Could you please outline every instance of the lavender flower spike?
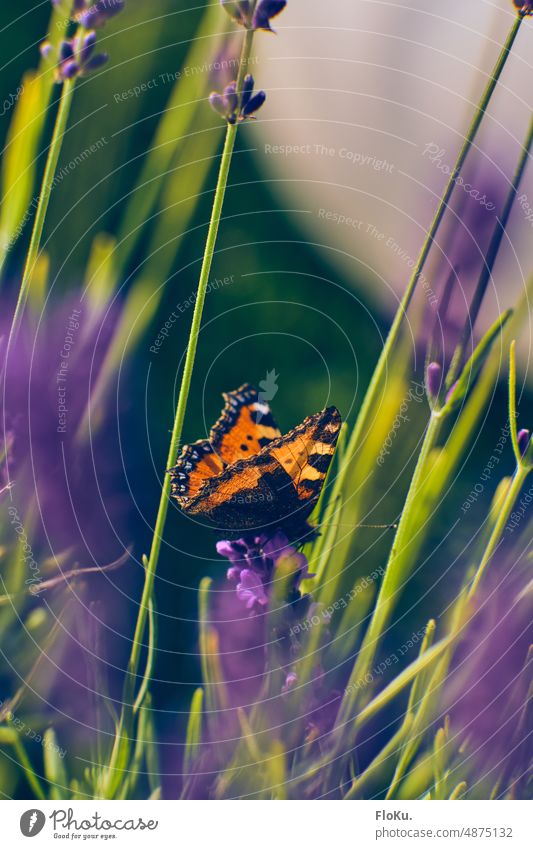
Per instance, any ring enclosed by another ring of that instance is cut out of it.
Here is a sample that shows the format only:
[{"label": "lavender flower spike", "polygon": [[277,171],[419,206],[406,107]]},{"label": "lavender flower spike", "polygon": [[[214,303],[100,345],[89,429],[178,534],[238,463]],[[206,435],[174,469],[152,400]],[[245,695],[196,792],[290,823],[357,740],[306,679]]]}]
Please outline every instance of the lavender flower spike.
[{"label": "lavender flower spike", "polygon": [[286,536],[280,531],[269,537],[265,534],[254,537],[232,541],[219,541],[216,546],[218,554],[228,559],[231,565],[227,573],[227,580],[237,584],[236,593],[238,598],[253,614],[268,604],[269,596],[278,566],[291,573],[293,590],[298,594],[301,581],[311,576],[305,556],[290,545]]},{"label": "lavender flower spike", "polygon": [[270,20],[282,12],[286,5],[286,0],[259,0],[253,16],[252,23],[253,29],[260,29],[272,32],[273,31],[270,25]]},{"label": "lavender flower spike", "polygon": [[524,17],[533,15],[533,0],[513,0],[514,4],[518,11],[519,15]]}]

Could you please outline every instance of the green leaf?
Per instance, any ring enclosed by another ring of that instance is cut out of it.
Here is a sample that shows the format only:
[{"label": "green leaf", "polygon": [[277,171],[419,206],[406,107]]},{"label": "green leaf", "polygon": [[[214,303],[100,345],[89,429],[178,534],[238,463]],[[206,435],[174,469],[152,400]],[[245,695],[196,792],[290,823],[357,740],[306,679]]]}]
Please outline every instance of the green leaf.
[{"label": "green leaf", "polygon": [[186,738],[186,743],[184,759],[184,772],[190,773],[198,749],[202,739],[202,717],[204,692],[202,688],[198,688],[195,692],[192,698],[187,727]]},{"label": "green leaf", "polygon": [[50,728],[45,731],[43,738],[44,762],[44,773],[45,777],[50,784],[50,797],[55,800],[61,800],[70,798],[68,778],[66,774],[64,762],[59,753],[60,750],[54,730]]},{"label": "green leaf", "polygon": [[459,378],[451,392],[449,399],[442,412],[447,413],[452,411],[458,407],[466,396],[470,388],[486,361],[491,351],[492,345],[503,329],[513,314],[513,310],[508,309],[494,323],[479,343],[470,358],[465,365]]},{"label": "green leaf", "polygon": [[420,673],[431,666],[458,638],[458,633],[452,633],[419,657],[404,670],[359,713],[356,720],[356,726],[359,727],[379,712],[407,687]]}]

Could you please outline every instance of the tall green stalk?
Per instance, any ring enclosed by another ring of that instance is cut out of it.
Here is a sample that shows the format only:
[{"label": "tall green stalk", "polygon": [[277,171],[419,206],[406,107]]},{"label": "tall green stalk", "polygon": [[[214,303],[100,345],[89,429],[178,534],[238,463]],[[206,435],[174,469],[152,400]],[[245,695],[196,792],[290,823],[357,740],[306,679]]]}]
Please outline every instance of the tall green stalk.
[{"label": "tall green stalk", "polygon": [[[232,124],[228,123],[205,248],[182,378],[169,449],[166,468],[171,467],[175,462],[180,442],[191,383],[206,293],[214,254],[238,127],[238,123]],[[134,692],[150,601],[153,590],[168,509],[171,485],[170,478],[167,473],[163,481],[159,506],[155,524],[149,557],[143,559],[145,578],[127,671],[125,685],[123,715],[109,769],[111,773],[116,769],[121,744],[125,742],[122,736],[129,725],[127,713],[131,713]],[[237,91],[241,92],[250,56],[254,32],[247,29],[244,38],[237,80]],[[109,780],[115,782],[112,773]]]},{"label": "tall green stalk", "polygon": [[467,344],[475,326],[500,249],[507,226],[530,156],[533,143],[533,119],[532,117],[509,191],[500,217],[497,218],[496,225],[491,239],[465,324],[448,373],[445,382],[448,387],[452,386],[460,369]]},{"label": "tall green stalk", "polygon": [[63,83],[60,101],[46,163],[29,247],[18,297],[9,335],[8,346],[9,350],[19,328],[27,298],[38,255],[56,169],[70,111],[76,79],[74,78]]},{"label": "tall green stalk", "polygon": [[391,355],[398,341],[403,319],[410,304],[454,189],[456,182],[477,134],[496,87],[501,76],[522,23],[522,17],[517,17],[513,24],[478,105],[468,131],[424,242],[411,278],[399,306],[364,398],[356,423],[347,448],[347,460],[340,474],[344,480],[349,461],[360,444],[362,437],[369,425],[369,421],[385,378]]}]

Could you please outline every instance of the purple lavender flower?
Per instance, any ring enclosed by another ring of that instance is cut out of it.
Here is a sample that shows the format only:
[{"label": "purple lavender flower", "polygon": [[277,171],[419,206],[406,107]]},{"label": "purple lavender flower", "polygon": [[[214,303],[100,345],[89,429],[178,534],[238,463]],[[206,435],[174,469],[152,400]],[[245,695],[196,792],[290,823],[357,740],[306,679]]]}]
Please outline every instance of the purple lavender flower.
[{"label": "purple lavender flower", "polygon": [[216,92],[212,92],[209,98],[210,106],[230,124],[235,124],[237,120],[242,121],[253,117],[254,113],[257,112],[264,103],[266,99],[266,95],[264,91],[260,91],[253,95],[254,79],[252,75],[247,75],[244,80],[240,108],[239,110],[239,98],[237,92],[237,85],[236,80],[226,86],[222,94]]},{"label": "purple lavender flower", "polygon": [[524,16],[529,16],[533,15],[533,0],[513,0],[515,6],[518,11],[519,15]]},{"label": "purple lavender flower", "polygon": [[217,552],[232,563],[227,574],[228,580],[237,584],[236,591],[238,599],[243,602],[248,610],[255,611],[268,604],[270,587],[275,577],[276,569],[290,560],[291,571],[294,575],[294,589],[296,593],[303,579],[310,577],[306,557],[291,546],[287,537],[279,531],[269,538],[264,534],[252,538],[242,539],[233,542],[223,541],[217,543]]},{"label": "purple lavender flower", "polygon": [[246,608],[250,610],[257,604],[265,607],[268,603],[268,598],[266,594],[264,585],[260,574],[253,570],[245,569],[240,572],[240,581],[237,587],[237,596],[239,600],[245,603]]},{"label": "purple lavender flower", "polygon": [[221,0],[221,4],[225,10],[236,23],[248,29],[255,30],[261,29],[271,31],[270,20],[282,12],[286,5],[286,0],[260,0],[255,5],[247,0]]},{"label": "purple lavender flower", "polygon": [[253,15],[252,24],[253,29],[260,29],[269,31],[273,31],[270,25],[270,20],[282,12],[286,5],[286,0],[259,0]]},{"label": "purple lavender flower", "polygon": [[443,701],[443,712],[450,715],[452,732],[457,735],[457,748],[462,740],[467,740],[462,771],[471,770],[477,781],[486,780],[492,787],[501,778],[499,790],[502,794],[512,785],[517,798],[521,797],[531,753],[527,723],[528,690],[531,660],[529,649],[531,642],[531,589],[526,571],[516,564],[505,576],[501,567],[488,582],[478,609],[470,621],[463,641],[455,655]]},{"label": "purple lavender flower", "polygon": [[96,70],[107,62],[109,56],[105,53],[95,54],[96,36],[95,32],[88,32],[81,40],[77,37],[61,42],[59,53],[59,60],[56,74],[59,82],[80,75],[84,76]]}]

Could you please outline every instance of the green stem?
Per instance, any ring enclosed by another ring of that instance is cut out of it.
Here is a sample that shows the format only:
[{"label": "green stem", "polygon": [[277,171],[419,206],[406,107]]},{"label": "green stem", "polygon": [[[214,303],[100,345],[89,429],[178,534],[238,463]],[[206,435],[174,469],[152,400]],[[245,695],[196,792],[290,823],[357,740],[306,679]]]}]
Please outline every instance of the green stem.
[{"label": "green stem", "polygon": [[468,595],[469,601],[474,596],[484,575],[492,557],[498,546],[515,502],[531,470],[531,466],[520,463],[517,468],[508,489],[492,532],[488,543],[469,590]]},{"label": "green stem", "polygon": [[36,797],[42,800],[46,800],[46,795],[33,769],[22,743],[18,738],[16,743],[14,743],[14,748],[25,776]]},{"label": "green stem", "polygon": [[[180,442],[191,383],[207,287],[213,259],[238,126],[228,123],[205,250],[200,275],[197,294],[177,406],[169,449],[166,468],[174,465]],[[128,674],[135,677],[138,666],[148,607],[158,563],[169,502],[171,483],[169,475],[165,474],[146,572],[145,581],[134,637],[132,651],[128,668]],[[246,68],[249,60],[253,38],[253,31],[246,31],[237,81],[237,91],[241,91]]]},{"label": "green stem", "polygon": [[42,181],[41,190],[37,207],[31,238],[16,306],[9,335],[8,351],[17,333],[27,299],[38,255],[58,160],[69,116],[75,84],[75,78],[63,83],[59,106]]},{"label": "green stem", "polygon": [[533,118],[529,126],[527,134],[512,182],[500,217],[496,218],[496,225],[493,233],[466,321],[446,379],[446,384],[448,388],[452,386],[460,370],[466,346],[475,326],[479,313],[500,249],[506,229],[530,155],[531,148],[533,144]]},{"label": "green stem", "polygon": [[[476,136],[493,94],[500,78],[522,22],[522,17],[517,17],[510,31],[476,110],[470,126],[426,237],[405,293],[399,306],[364,399],[347,450],[348,460],[354,454],[368,428],[370,418],[386,373],[391,354],[397,342],[404,316],[409,306],[436,236],[439,227],[450,200],[455,184]],[[340,473],[344,479],[348,462]]]},{"label": "green stem", "polygon": [[[124,749],[129,746],[128,735],[131,721],[135,687],[147,617],[152,596],[170,498],[171,484],[169,475],[165,473],[149,556],[143,558],[145,578],[126,676],[121,717],[108,768],[108,781],[106,789],[106,797],[112,796],[113,789],[120,780],[119,769],[124,760]],[[191,383],[206,293],[214,254],[238,126],[228,122],[204,254],[181,383],[166,465],[167,469],[174,465],[180,442]],[[254,33],[247,29],[244,40],[237,79],[237,91],[241,94],[243,81],[249,61]]]}]

